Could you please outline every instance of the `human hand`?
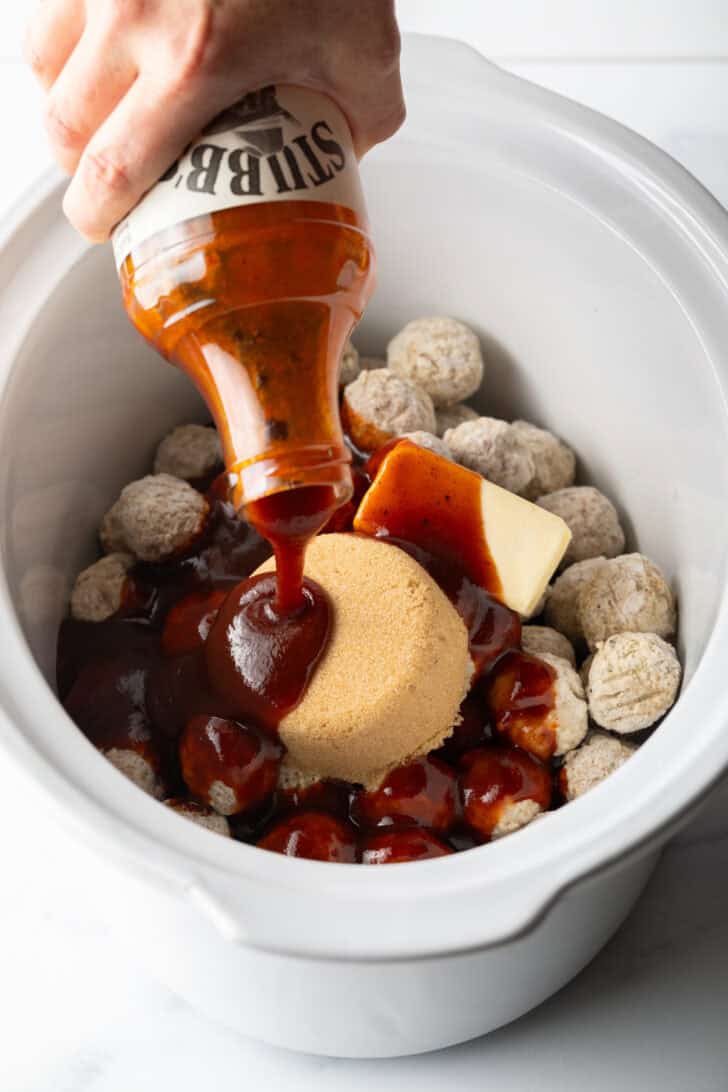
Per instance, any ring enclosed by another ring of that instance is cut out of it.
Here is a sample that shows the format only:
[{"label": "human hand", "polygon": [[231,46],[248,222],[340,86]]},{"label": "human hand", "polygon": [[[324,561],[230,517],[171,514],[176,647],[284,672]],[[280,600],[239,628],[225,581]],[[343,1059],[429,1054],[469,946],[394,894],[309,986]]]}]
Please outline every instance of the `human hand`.
[{"label": "human hand", "polygon": [[393,134],[404,120],[404,107],[399,71],[399,35],[392,0],[167,0],[43,0],[28,30],[26,50],[29,62],[47,92],[46,125],[56,160],[73,177],[64,197],[64,209],[71,223],[90,240],[102,241],[205,124],[248,91],[275,82],[311,87],[332,96],[347,116],[358,155]]}]

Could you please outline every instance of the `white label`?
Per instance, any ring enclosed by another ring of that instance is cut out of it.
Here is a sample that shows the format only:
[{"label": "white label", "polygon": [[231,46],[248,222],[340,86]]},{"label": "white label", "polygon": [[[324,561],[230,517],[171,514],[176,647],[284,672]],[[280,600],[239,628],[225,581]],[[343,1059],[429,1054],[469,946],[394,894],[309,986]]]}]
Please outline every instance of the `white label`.
[{"label": "white label", "polygon": [[240,205],[289,200],[304,200],[334,203],[351,209],[364,217],[364,204],[350,131],[344,115],[330,98],[308,89],[276,85],[252,92],[212,121],[115,229],[111,238],[118,267],[139,244],[159,232],[191,218]]}]

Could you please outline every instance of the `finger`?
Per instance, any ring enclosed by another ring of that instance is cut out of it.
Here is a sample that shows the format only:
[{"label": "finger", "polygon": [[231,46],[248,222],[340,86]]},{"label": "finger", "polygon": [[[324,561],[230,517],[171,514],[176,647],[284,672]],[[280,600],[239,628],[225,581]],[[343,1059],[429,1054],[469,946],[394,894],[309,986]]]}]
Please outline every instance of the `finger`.
[{"label": "finger", "polygon": [[64,199],[64,212],[77,231],[95,243],[105,241],[113,228],[155,182],[205,124],[229,103],[229,94],[220,91],[213,97],[189,92],[185,94],[159,88],[148,78],[140,76],[116,108],[87,145]]},{"label": "finger", "polygon": [[43,0],[38,5],[26,29],[24,48],[26,59],[42,85],[47,89],[54,83],[81,36],[85,25],[85,8],[83,0]]},{"label": "finger", "polygon": [[348,96],[343,91],[340,101],[350,123],[355,151],[359,158],[375,145],[389,138],[398,130],[405,120],[406,112],[399,70],[381,81],[373,93],[361,85],[351,90]]},{"label": "finger", "polygon": [[45,124],[53,152],[61,167],[69,173],[73,173],[88,142],[132,86],[137,74],[136,65],[123,47],[87,28],[49,93],[45,113]]},{"label": "finger", "polygon": [[[357,4],[341,10],[347,21],[342,29],[342,39],[346,44],[342,51],[328,50],[326,65],[330,92],[345,112],[351,128],[355,151],[359,157],[374,145],[392,136],[406,119],[400,72],[401,41],[392,0],[358,0]],[[352,51],[351,42],[359,42],[359,47]]]}]

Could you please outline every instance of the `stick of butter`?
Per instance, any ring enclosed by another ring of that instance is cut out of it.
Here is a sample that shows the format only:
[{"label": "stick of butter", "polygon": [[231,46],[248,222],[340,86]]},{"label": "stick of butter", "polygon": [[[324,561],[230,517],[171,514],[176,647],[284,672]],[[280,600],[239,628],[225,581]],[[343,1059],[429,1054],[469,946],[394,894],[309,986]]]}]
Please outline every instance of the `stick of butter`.
[{"label": "stick of butter", "polygon": [[485,480],[481,476],[405,439],[374,455],[370,468],[375,470],[374,480],[359,505],[354,521],[355,532],[411,543],[439,561],[456,565],[474,581],[512,609],[526,616],[531,614],[563,556],[572,535],[563,519]]}]

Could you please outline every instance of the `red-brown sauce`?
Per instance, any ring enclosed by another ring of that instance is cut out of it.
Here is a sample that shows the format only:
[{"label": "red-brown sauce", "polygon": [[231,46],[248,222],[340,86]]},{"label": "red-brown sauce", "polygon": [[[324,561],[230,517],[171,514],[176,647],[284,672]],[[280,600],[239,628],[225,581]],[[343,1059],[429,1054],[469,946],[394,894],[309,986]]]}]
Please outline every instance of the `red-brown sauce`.
[{"label": "red-brown sauce", "polygon": [[359,827],[367,829],[402,825],[427,827],[436,832],[446,832],[452,828],[457,812],[457,782],[453,770],[441,760],[431,756],[416,760],[393,770],[377,789],[358,793],[352,803],[351,816]]},{"label": "red-brown sauce", "polygon": [[367,505],[366,518],[357,517],[356,529],[370,535],[417,543],[430,555],[439,559],[445,568],[453,566],[475,585],[497,598],[503,591],[485,536],[481,508],[482,480],[480,476],[422,449],[407,440],[393,440],[369,459],[366,468],[372,478],[395,448],[406,444],[420,465],[416,478],[408,472],[408,462],[393,458],[388,461],[385,490],[381,485],[376,505]]},{"label": "red-brown sauce", "polygon": [[514,744],[545,760],[553,756],[556,746],[555,725],[551,716],[555,702],[554,686],[555,674],[553,667],[536,657],[519,651],[509,651],[499,662],[486,682],[486,696],[496,731],[506,737]]},{"label": "red-brown sauce", "polygon": [[[376,501],[370,493],[364,512],[359,512],[354,525],[356,530],[398,546],[415,558],[430,574],[454,604],[468,629],[470,650],[476,676],[481,675],[506,649],[520,647],[520,617],[499,601],[501,585],[484,533],[481,509],[481,478],[404,440],[392,440],[368,458],[365,464],[365,472],[372,480],[387,460],[387,474],[377,482]],[[403,444],[418,462],[417,476],[408,473],[411,463],[387,456]]]},{"label": "red-brown sauce", "polygon": [[329,601],[319,586],[307,579],[302,588],[300,606],[280,614],[275,573],[251,576],[229,593],[212,625],[205,647],[205,661],[211,688],[238,719],[247,720],[273,730],[286,713],[300,701],[310,677],[327,642],[331,623]]},{"label": "red-brown sauce", "polygon": [[527,800],[535,801],[544,811],[550,806],[552,794],[552,781],[549,769],[530,754],[515,748],[496,748],[469,751],[461,760],[461,783],[464,824],[482,840],[488,840],[503,817],[507,806]]}]

